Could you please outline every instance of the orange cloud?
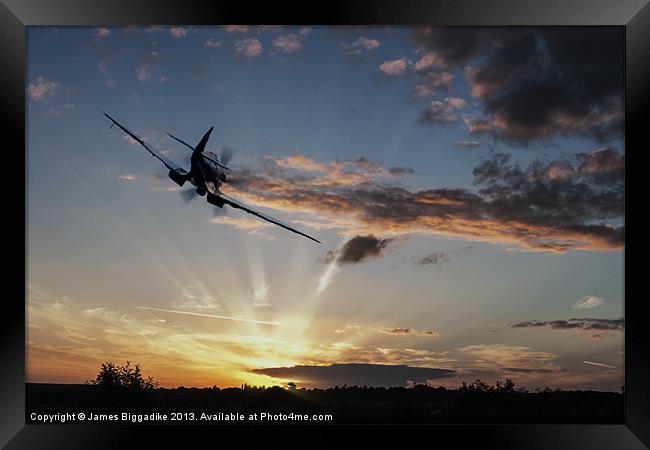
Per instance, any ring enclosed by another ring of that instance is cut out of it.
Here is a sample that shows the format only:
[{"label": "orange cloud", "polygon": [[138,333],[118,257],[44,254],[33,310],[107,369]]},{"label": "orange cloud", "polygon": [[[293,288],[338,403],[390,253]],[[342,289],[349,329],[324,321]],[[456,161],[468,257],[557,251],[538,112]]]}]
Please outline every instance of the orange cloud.
[{"label": "orange cloud", "polygon": [[[488,161],[474,169],[475,181],[488,187],[476,193],[466,189],[443,188],[412,191],[402,185],[391,183],[391,170],[365,159],[319,163],[300,154],[276,159],[265,158],[259,168],[242,170],[232,178],[229,188],[246,201],[262,206],[295,213],[308,213],[341,226],[341,218],[353,223],[344,233],[391,235],[401,235],[415,232],[509,245],[519,249],[552,252],[564,252],[570,249],[608,251],[621,250],[624,240],[624,227],[604,220],[623,216],[619,200],[623,191],[619,172],[599,171],[597,175],[610,177],[601,183],[593,174],[581,169],[583,162],[560,175],[558,164],[540,167],[533,165],[528,171],[510,165],[507,159]],[[553,201],[544,199],[539,192],[554,196]],[[591,155],[580,156],[581,161],[588,161]],[[512,186],[501,184],[509,181],[518,183]],[[611,158],[620,166],[619,157]]]}]

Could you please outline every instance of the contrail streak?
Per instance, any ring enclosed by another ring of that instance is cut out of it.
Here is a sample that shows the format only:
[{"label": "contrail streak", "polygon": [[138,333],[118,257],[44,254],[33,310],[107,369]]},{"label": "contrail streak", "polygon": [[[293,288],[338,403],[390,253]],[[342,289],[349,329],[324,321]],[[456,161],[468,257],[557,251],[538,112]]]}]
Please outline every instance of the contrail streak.
[{"label": "contrail streak", "polygon": [[319,294],[326,290],[333,280],[334,276],[340,269],[332,262],[324,271],[320,279],[319,284],[317,291]]},{"label": "contrail streak", "polygon": [[594,362],[588,361],[583,361],[585,360],[581,361],[586,364],[597,366],[598,366],[615,369],[617,367],[609,365],[601,363]]},{"label": "contrail streak", "polygon": [[235,317],[209,314],[183,311],[162,309],[150,307],[140,307],[136,306],[135,309],[149,310],[170,313],[188,315],[210,318],[229,320],[240,322],[255,323],[260,324],[273,325],[277,326],[283,324],[279,322],[258,320],[241,318]]}]

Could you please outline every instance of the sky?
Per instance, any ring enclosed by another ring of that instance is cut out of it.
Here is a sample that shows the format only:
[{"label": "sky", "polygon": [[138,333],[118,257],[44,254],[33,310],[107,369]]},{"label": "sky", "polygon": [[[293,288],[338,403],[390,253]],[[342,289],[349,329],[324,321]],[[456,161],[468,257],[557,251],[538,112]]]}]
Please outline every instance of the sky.
[{"label": "sky", "polygon": [[[491,28],[252,26],[207,27],[28,27],[26,88],[27,118],[27,381],[79,384],[94,377],[103,361],[135,362],[164,386],[283,385],[291,380],[304,387],[351,384],[404,385],[409,380],[450,387],[479,378],[492,383],[509,377],[519,386],[619,391],[624,379],[624,253],[623,30],[618,28]],[[102,108],[180,166],[189,168],[188,151],[165,133],[195,143],[214,125],[208,149],[216,153],[235,151],[224,192],[321,240],[321,245],[228,207],[219,213],[201,197],[186,203],[160,164],[96,110]]]}]

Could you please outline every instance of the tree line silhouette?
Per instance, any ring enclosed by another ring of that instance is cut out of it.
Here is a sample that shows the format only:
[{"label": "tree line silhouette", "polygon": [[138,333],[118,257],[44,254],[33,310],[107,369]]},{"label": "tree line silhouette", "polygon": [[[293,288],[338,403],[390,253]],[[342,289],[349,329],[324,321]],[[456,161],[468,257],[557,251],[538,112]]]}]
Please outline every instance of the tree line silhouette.
[{"label": "tree line silhouette", "polygon": [[[86,381],[86,384],[97,386],[103,389],[110,390],[148,391],[159,387],[159,382],[150,376],[145,379],[142,374],[141,366],[137,364],[133,365],[127,360],[125,365],[120,365],[110,361],[103,362],[98,373],[94,379]],[[514,381],[506,377],[505,381],[497,380],[494,386],[484,381],[477,379],[469,384],[463,381],[457,390],[461,392],[476,393],[487,393],[491,392],[502,393],[524,394],[530,391],[521,386],[516,387]],[[244,391],[263,391],[269,389],[278,389],[279,387],[252,386],[245,383],[240,388]],[[299,388],[295,382],[287,382],[284,388],[293,391],[305,391],[307,388]],[[550,393],[563,391],[558,387],[554,389],[547,387],[543,389],[537,388],[534,393]],[[425,388],[443,390],[447,389],[441,386],[436,388],[423,384],[415,384],[411,389],[421,389]],[[337,386],[330,388],[335,390],[356,388],[371,389],[367,386],[349,386],[345,385],[341,387]],[[216,385],[206,389],[220,390]],[[186,389],[183,385],[177,389]],[[320,390],[316,388],[312,390]]]},{"label": "tree line silhouette", "polygon": [[418,384],[408,387],[336,386],[323,389],[298,387],[293,381],[281,386],[266,387],[244,384],[239,387],[189,387],[163,388],[151,377],[144,377],[140,365],[127,361],[124,366],[108,361],[103,363],[94,379],[78,385],[26,384],[26,411],[47,412],[76,412],[86,410],[108,413],[122,412],[145,413],[157,412],[166,413],[189,411],[196,413],[237,412],[244,414],[264,412],[275,413],[332,414],[337,423],[602,423],[623,423],[623,393],[555,389],[545,388],[531,392],[508,379],[491,384],[478,379],[470,383],[463,383],[456,389]]}]

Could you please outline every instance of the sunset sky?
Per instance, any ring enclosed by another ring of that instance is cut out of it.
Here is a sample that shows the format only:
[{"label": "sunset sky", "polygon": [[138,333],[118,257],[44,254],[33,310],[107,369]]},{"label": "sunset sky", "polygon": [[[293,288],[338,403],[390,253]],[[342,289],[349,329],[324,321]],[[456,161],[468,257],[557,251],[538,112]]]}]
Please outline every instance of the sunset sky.
[{"label": "sunset sky", "polygon": [[[512,378],[517,385],[618,391],[623,383],[624,267],[623,29],[614,28],[440,28],[279,26],[178,27],[28,28],[27,273],[27,381],[79,383],[94,377],[102,361],[134,361],[165,386],[281,385],[291,380],[304,387],[338,384],[404,385],[407,379],[429,379],[431,384],[455,387],[463,381]],[[166,131],[194,144],[214,125],[208,148],[218,154],[225,148],[235,149],[230,178],[223,191],[321,240],[321,245],[232,209],[218,216],[202,197],[186,204],[161,164],[110,124],[96,108],[100,107],[186,169],[189,152],[166,135]],[[391,365],[409,365],[395,375]]]}]

